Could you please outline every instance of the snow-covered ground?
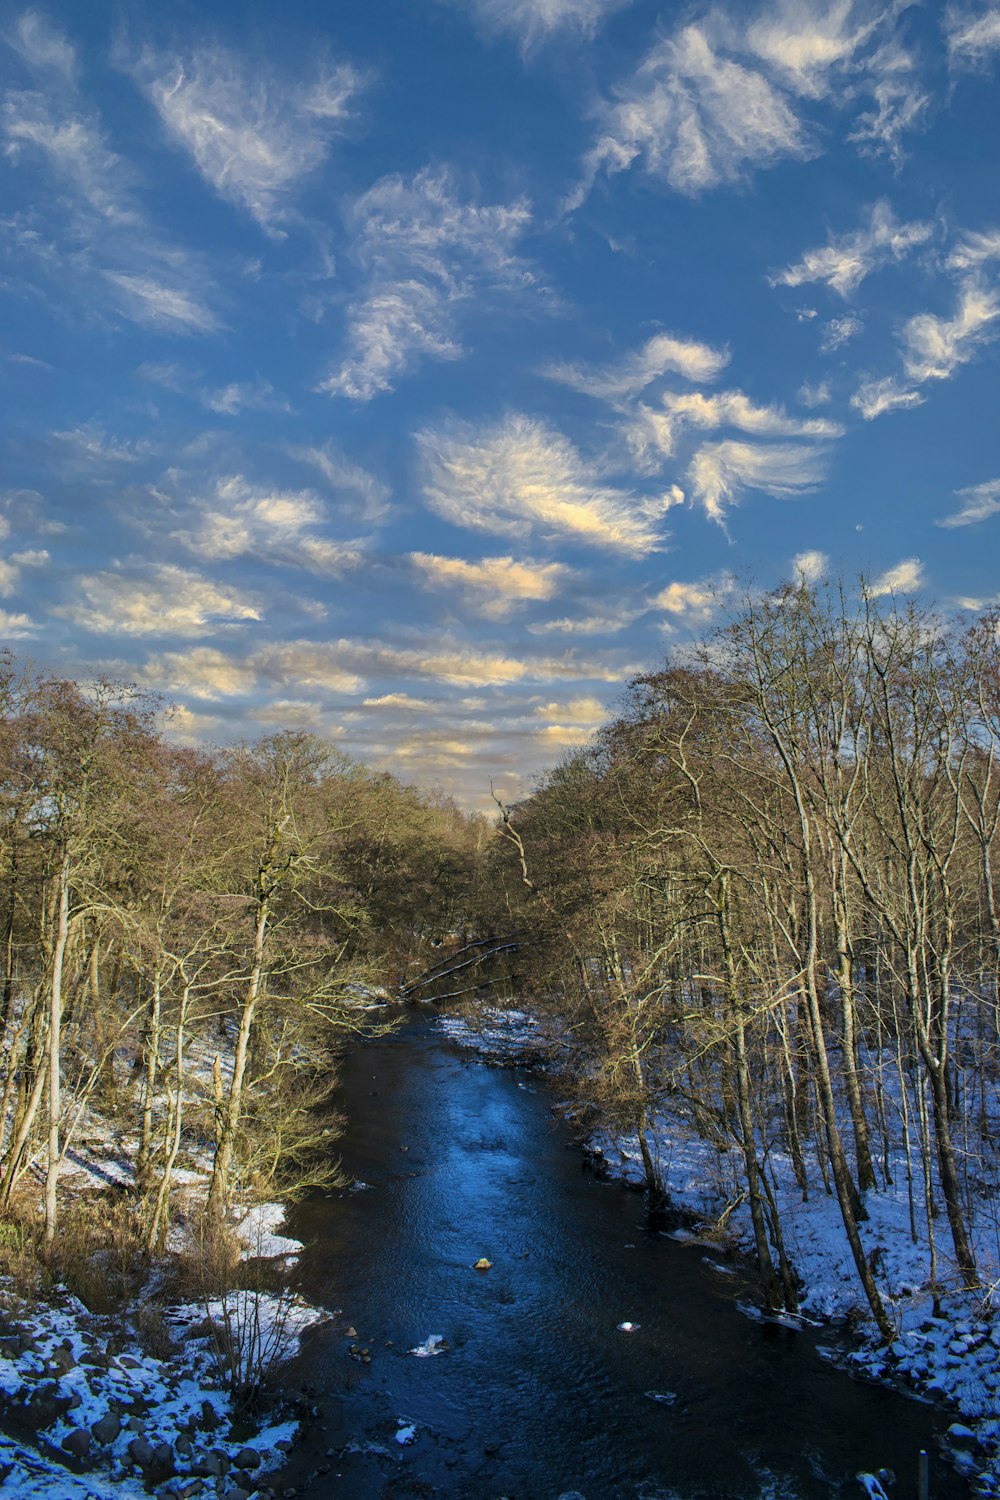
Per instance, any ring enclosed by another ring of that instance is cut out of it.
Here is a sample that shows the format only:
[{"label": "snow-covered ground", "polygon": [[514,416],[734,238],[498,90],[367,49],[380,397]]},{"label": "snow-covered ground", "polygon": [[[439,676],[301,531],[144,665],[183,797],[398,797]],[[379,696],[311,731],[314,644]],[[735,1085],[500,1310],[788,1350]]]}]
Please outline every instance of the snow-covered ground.
[{"label": "snow-covered ground", "polygon": [[[890,1186],[867,1195],[868,1221],[861,1226],[862,1240],[898,1334],[888,1350],[876,1340],[857,1278],[836,1199],[824,1192],[817,1164],[808,1162],[812,1187],[806,1202],[796,1185],[790,1158],[772,1148],[767,1158],[788,1254],[802,1283],[801,1312],[807,1318],[842,1325],[837,1347],[824,1352],[869,1377],[899,1384],[953,1409],[958,1419],[949,1434],[953,1459],[985,1495],[1000,1495],[1000,1282],[996,1212],[981,1211],[974,1224],[974,1245],[986,1292],[960,1292],[960,1279],[948,1259],[950,1242],[943,1214],[937,1224],[938,1285],[940,1318],[935,1314],[928,1246],[924,1237],[913,1243],[903,1150],[887,1161]],[[709,1233],[726,1208],[725,1234],[742,1250],[752,1255],[752,1225],[739,1180],[738,1151],[723,1151],[699,1136],[680,1109],[662,1111],[650,1123],[650,1144],[661,1182],[673,1207],[688,1216],[695,1232],[682,1232],[697,1246],[699,1224]],[[472,1023],[458,1016],[443,1016],[438,1026],[454,1041],[475,1051],[484,1061],[533,1062],[546,1041],[553,1065],[559,1061],[558,1034],[521,1011],[491,1010]],[[587,1129],[584,1148],[607,1175],[641,1188],[646,1182],[637,1136],[602,1124]],[[841,1347],[850,1329],[850,1347]]]},{"label": "snow-covered ground", "polygon": [[267,1495],[266,1474],[281,1464],[298,1428],[296,1419],[268,1422],[249,1430],[238,1418],[221,1378],[209,1316],[221,1323],[226,1313],[240,1328],[252,1326],[266,1347],[293,1352],[303,1331],[323,1315],[297,1300],[239,1292],[222,1303],[175,1308],[169,1319],[177,1351],[158,1358],[144,1351],[135,1331],[117,1319],[94,1316],[68,1294],[44,1305],[20,1303],[9,1289],[0,1289],[0,1402],[8,1435],[0,1435],[0,1474],[5,1500],[116,1500],[150,1493],[193,1500],[218,1495],[237,1500],[254,1490]]}]

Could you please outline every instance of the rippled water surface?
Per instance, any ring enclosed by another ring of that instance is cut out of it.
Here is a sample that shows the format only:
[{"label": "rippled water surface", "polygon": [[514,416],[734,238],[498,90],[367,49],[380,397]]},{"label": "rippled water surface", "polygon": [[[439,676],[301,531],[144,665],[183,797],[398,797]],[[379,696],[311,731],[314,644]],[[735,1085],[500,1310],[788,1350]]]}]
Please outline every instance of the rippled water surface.
[{"label": "rippled water surface", "polygon": [[[318,1388],[322,1415],[289,1475],[309,1496],[460,1496],[475,1500],[550,1500],[575,1489],[591,1500],[661,1497],[860,1496],[858,1469],[896,1468],[898,1500],[912,1500],[919,1448],[931,1450],[934,1500],[958,1500],[967,1490],[938,1457],[934,1436],[944,1425],[927,1407],[851,1380],[818,1357],[813,1336],[749,1320],[735,1307],[746,1286],[705,1264],[703,1249],[678,1244],[646,1226],[639,1196],[593,1179],[552,1115],[546,1091],[525,1075],[477,1066],[434,1031],[430,1017],[414,1015],[398,1034],[362,1047],[346,1066],[342,1102],[351,1124],[341,1148],[346,1169],[368,1188],[301,1204],[292,1217],[293,1231],[310,1244],[300,1266],[303,1292],[342,1310],[344,1316],[312,1337],[297,1374]],[[448,1351],[429,1359],[406,1353],[436,1333],[447,1339]],[[370,1366],[349,1358],[348,1324],[371,1355]],[[416,1425],[415,1441],[404,1447],[395,1440],[400,1424]],[[480,1256],[493,1262],[488,1272],[471,1269]],[[640,1325],[632,1334],[616,1330],[624,1320]]]}]

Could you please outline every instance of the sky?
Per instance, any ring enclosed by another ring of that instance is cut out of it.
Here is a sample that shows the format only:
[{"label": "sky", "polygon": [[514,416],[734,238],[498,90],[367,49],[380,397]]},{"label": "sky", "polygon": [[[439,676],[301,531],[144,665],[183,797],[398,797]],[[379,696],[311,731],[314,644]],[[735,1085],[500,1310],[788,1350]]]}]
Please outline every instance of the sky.
[{"label": "sky", "polygon": [[851,1],[670,5],[629,0],[303,0],[103,5],[0,10],[0,635],[21,657],[66,676],[111,675],[163,695],[177,741],[222,744],[290,727],[311,730],[351,757],[479,808],[516,799],[615,710],[628,681],[711,627],[742,589],[843,574],[951,611],[1000,601],[1000,431],[997,372],[1000,343],[1000,5]]}]

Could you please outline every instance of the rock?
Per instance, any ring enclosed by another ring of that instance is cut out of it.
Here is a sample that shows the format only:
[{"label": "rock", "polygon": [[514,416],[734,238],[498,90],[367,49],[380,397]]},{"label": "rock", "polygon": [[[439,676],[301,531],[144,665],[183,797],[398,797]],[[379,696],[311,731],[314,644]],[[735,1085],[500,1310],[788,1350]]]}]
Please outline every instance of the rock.
[{"label": "rock", "polygon": [[953,1422],[947,1431],[947,1438],[950,1445],[954,1447],[967,1449],[978,1446],[978,1440],[974,1431],[963,1424]]},{"label": "rock", "polygon": [[249,1500],[249,1492],[240,1486],[236,1485],[232,1485],[223,1491],[223,1500]]},{"label": "rock", "polygon": [[87,1458],[90,1452],[91,1440],[90,1434],[86,1429],[77,1427],[72,1429],[63,1439],[60,1446],[65,1452],[78,1459],[82,1460]]},{"label": "rock", "polygon": [[219,1419],[213,1405],[209,1400],[205,1399],[202,1403],[201,1410],[201,1426],[211,1433],[216,1430],[219,1425]]},{"label": "rock", "polygon": [[103,1445],[111,1444],[116,1440],[122,1429],[121,1418],[115,1413],[110,1411],[91,1426],[91,1433],[96,1440]]},{"label": "rock", "polygon": [[145,1420],[135,1416],[130,1416],[125,1424],[126,1430],[139,1435],[144,1435],[146,1428]]},{"label": "rock", "polygon": [[30,1425],[37,1431],[41,1430],[49,1426],[69,1409],[69,1397],[61,1396],[54,1382],[35,1386],[25,1410],[25,1415]]},{"label": "rock", "polygon": [[64,1345],[60,1345],[53,1350],[50,1356],[49,1362],[56,1374],[61,1375],[66,1374],[76,1366],[76,1361],[70,1349]]},{"label": "rock", "polygon": [[177,1453],[186,1458],[190,1456],[193,1450],[193,1445],[190,1436],[182,1432],[178,1437],[175,1444],[175,1448]]},{"label": "rock", "polygon": [[152,1445],[144,1436],[140,1435],[132,1439],[128,1445],[128,1453],[134,1464],[142,1469],[146,1469],[152,1466],[155,1455],[155,1451]]},{"label": "rock", "polygon": [[473,1269],[484,1271],[491,1269],[492,1263],[485,1257],[481,1257],[474,1265]]},{"label": "rock", "polygon": [[247,1446],[239,1450],[233,1460],[235,1467],[245,1471],[255,1470],[261,1466],[262,1461],[259,1451]]}]

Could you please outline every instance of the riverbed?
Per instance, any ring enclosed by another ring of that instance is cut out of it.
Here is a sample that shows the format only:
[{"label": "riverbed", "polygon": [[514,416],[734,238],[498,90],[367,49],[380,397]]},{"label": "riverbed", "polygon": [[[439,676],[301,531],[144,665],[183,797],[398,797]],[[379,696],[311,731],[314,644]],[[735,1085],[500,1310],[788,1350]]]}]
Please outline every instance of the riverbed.
[{"label": "riverbed", "polygon": [[[915,1495],[918,1452],[930,1451],[934,1500],[957,1500],[968,1491],[937,1451],[947,1418],[894,1392],[852,1380],[823,1356],[834,1335],[795,1330],[746,1316],[753,1288],[740,1267],[704,1246],[679,1243],[645,1220],[641,1196],[593,1177],[552,1111],[550,1095],[531,1075],[480,1066],[442,1036],[427,1013],[409,1013],[399,1031],[357,1049],[345,1065],[340,1101],[350,1123],[339,1149],[355,1188],[303,1203],[290,1214],[290,1231],[306,1243],[298,1275],[302,1294],[342,1312],[310,1337],[293,1377],[310,1384],[319,1413],[286,1477],[305,1496],[393,1497],[436,1495],[482,1500],[552,1500],[571,1491],[598,1500],[861,1496],[858,1470],[894,1469],[899,1500]],[[419,1355],[434,1335],[445,1341],[442,1353]]]}]

